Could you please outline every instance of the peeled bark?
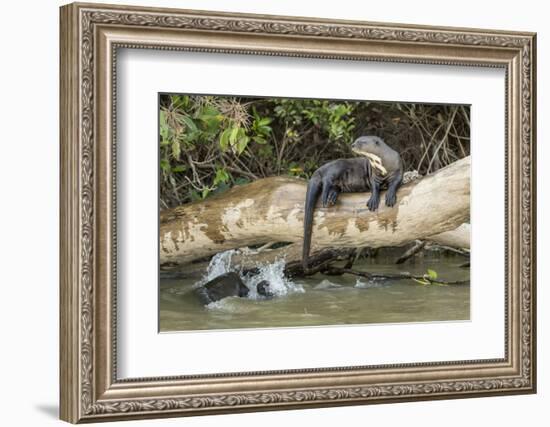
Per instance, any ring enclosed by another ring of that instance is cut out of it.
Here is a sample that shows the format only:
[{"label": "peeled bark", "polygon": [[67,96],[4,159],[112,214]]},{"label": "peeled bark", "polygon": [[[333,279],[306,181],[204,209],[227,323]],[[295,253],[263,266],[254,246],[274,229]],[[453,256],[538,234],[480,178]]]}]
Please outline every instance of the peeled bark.
[{"label": "peeled bark", "polygon": [[[303,222],[306,185],[304,180],[285,177],[273,177],[258,180],[250,184],[235,187],[219,196],[164,211],[161,215],[160,234],[160,263],[185,263],[226,250],[271,242],[301,242],[303,237]],[[466,157],[424,178],[405,185],[398,190],[396,207],[389,208],[384,205],[384,193],[378,211],[372,213],[366,208],[369,193],[341,194],[336,205],[328,208],[316,207],[313,226],[312,245],[318,249],[330,247],[367,247],[399,246],[418,239],[453,230],[468,219],[470,203],[470,157]]]}]

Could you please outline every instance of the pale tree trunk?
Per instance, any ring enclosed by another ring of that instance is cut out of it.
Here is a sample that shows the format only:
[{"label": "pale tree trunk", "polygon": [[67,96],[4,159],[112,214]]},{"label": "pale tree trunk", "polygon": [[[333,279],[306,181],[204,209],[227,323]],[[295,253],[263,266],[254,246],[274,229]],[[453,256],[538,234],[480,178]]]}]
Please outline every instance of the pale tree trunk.
[{"label": "pale tree trunk", "polygon": [[427,237],[427,240],[442,245],[456,248],[465,249],[470,249],[470,233],[471,228],[469,223],[464,223],[455,229],[432,236]]},{"label": "pale tree trunk", "polygon": [[[235,187],[219,196],[164,211],[161,215],[160,234],[160,263],[185,263],[230,249],[262,244],[268,242],[301,242],[303,238],[303,219],[306,181],[284,177],[274,177],[258,180],[250,184]],[[377,212],[369,212],[365,204],[370,195],[366,193],[340,194],[337,205],[329,208],[322,208],[318,205],[315,212],[311,247],[317,248],[400,246],[415,240],[454,230],[468,219],[470,203],[470,157],[466,157],[420,180],[414,181],[401,187],[397,195],[397,204],[392,209],[384,206],[384,193],[381,197],[382,202]]]}]

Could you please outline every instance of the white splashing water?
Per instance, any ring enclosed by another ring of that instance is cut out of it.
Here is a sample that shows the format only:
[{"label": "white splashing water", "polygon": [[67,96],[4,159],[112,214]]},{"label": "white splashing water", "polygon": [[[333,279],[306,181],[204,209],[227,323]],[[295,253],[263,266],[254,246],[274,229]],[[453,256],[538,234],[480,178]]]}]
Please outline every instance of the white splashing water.
[{"label": "white splashing water", "polygon": [[383,281],[378,281],[374,279],[371,279],[365,282],[360,278],[357,278],[356,283],[354,287],[356,288],[363,289],[377,288],[385,286]]},{"label": "white splashing water", "polygon": [[264,265],[258,265],[259,274],[254,275],[242,278],[250,291],[248,298],[255,299],[259,299],[262,297],[257,295],[257,284],[264,280],[269,283],[269,290],[276,296],[283,296],[295,292],[303,293],[304,291],[302,286],[291,281],[291,280],[284,276],[284,271],[285,263],[284,259],[279,259],[272,263]]},{"label": "white splashing water", "polygon": [[230,272],[237,272],[250,291],[247,298],[257,300],[264,298],[257,293],[257,284],[264,280],[269,283],[269,291],[278,297],[293,293],[303,293],[305,289],[300,285],[295,283],[284,275],[284,271],[285,263],[284,259],[277,259],[275,262],[267,264],[257,264],[258,274],[252,274],[244,275],[239,266],[232,263],[232,256],[238,252],[238,250],[229,250],[215,255],[210,262],[205,275],[194,287],[200,286],[221,275]]},{"label": "white splashing water", "polygon": [[206,274],[203,278],[200,283],[201,285],[210,281],[214,279],[219,276],[229,272],[236,271],[236,269],[232,267],[231,262],[232,256],[238,252],[237,250],[229,250],[223,252],[217,253],[211,260],[207,268]]}]

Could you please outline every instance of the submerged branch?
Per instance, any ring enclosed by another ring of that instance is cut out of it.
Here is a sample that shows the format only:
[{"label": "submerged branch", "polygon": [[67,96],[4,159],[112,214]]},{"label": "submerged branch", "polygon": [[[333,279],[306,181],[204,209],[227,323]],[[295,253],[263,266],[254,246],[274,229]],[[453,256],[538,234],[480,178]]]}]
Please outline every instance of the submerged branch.
[{"label": "submerged branch", "polygon": [[454,285],[461,284],[465,284],[469,282],[469,280],[450,281],[432,277],[428,274],[420,275],[416,275],[406,272],[402,272],[394,274],[384,273],[374,273],[356,270],[350,268],[329,266],[321,272],[328,275],[336,275],[349,274],[373,280],[379,279],[396,280],[412,280],[426,282],[425,284]]},{"label": "submerged branch", "polygon": [[423,250],[427,243],[428,242],[424,241],[417,240],[414,246],[409,249],[398,258],[395,263],[397,264],[401,264],[411,258],[419,252]]}]

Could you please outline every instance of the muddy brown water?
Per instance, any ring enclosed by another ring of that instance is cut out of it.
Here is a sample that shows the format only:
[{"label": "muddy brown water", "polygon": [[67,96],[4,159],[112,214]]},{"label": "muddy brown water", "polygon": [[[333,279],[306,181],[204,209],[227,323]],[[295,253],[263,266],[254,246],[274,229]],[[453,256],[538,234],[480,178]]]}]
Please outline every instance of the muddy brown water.
[{"label": "muddy brown water", "polygon": [[406,271],[415,274],[424,274],[428,268],[435,270],[443,280],[466,280],[466,284],[441,286],[431,285],[423,286],[411,280],[394,280],[370,281],[350,275],[336,276],[327,276],[320,274],[306,278],[284,282],[279,271],[268,270],[265,277],[277,284],[278,296],[268,300],[263,299],[230,297],[205,307],[199,302],[192,289],[198,285],[196,279],[161,279],[159,296],[160,332],[179,331],[287,327],[413,322],[470,320],[470,269],[458,267],[465,259],[459,256],[442,256],[434,258],[418,258],[414,263],[397,266],[389,259],[374,258],[357,262],[353,268],[372,272],[395,273]]}]

